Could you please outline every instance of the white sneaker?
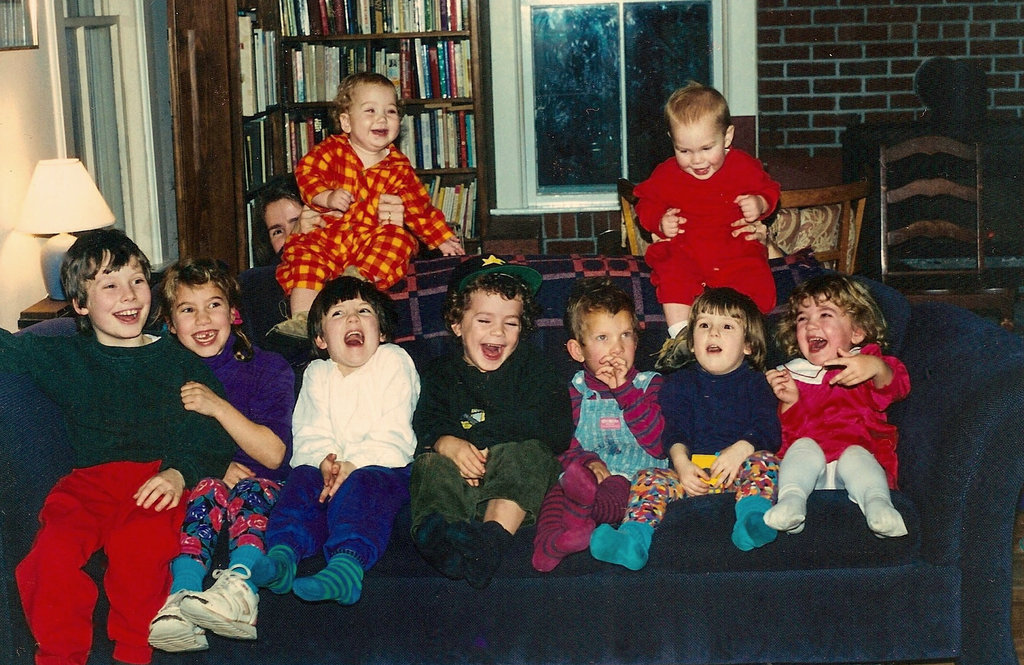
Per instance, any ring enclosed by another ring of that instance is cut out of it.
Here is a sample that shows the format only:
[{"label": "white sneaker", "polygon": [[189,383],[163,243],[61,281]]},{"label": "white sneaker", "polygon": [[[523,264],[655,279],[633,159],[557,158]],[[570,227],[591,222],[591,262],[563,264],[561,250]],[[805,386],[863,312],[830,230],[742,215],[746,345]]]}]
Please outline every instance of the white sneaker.
[{"label": "white sneaker", "polygon": [[208,644],[205,631],[183,616],[179,606],[181,599],[189,592],[183,590],[170,595],[167,600],[154,619],[150,622],[148,642],[153,648],[168,652],[183,652],[204,650],[208,648]]},{"label": "white sneaker", "polygon": [[180,602],[181,614],[200,627],[222,636],[241,639],[256,639],[257,631],[255,626],[257,619],[259,597],[245,581],[250,578],[251,572],[245,565],[235,565],[228,569],[214,571],[215,582],[206,592],[188,592]]}]

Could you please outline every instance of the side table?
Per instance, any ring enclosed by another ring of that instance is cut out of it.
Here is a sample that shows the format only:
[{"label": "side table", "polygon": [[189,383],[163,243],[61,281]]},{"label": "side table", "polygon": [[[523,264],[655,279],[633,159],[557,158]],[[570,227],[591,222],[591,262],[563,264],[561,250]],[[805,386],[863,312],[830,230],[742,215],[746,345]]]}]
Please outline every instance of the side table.
[{"label": "side table", "polygon": [[18,322],[18,328],[23,329],[41,321],[69,316],[73,315],[74,311],[70,300],[59,301],[46,297],[21,312]]}]

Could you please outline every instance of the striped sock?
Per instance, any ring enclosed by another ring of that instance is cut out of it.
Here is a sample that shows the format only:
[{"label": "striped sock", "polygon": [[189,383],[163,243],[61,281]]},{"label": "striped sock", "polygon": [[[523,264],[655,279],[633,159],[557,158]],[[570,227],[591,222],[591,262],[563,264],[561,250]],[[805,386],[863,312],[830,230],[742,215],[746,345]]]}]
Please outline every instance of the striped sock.
[{"label": "striped sock", "polygon": [[295,579],[298,558],[295,552],[287,545],[278,544],[271,547],[267,554],[258,560],[251,568],[251,578],[257,586],[269,588],[273,592],[277,594],[285,594],[290,592]]},{"label": "striped sock", "polygon": [[332,556],[324,569],[312,576],[294,579],[293,590],[296,596],[307,601],[320,601],[333,600],[343,605],[351,605],[358,601],[361,595],[364,570],[358,559],[350,553],[341,552]]}]

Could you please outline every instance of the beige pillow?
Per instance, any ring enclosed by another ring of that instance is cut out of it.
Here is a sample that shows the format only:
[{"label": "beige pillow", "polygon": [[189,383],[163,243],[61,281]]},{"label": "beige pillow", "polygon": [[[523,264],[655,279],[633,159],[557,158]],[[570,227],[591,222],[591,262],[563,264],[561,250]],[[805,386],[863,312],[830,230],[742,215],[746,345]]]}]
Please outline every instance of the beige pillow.
[{"label": "beige pillow", "polygon": [[833,204],[802,208],[778,209],[770,231],[780,248],[787,254],[809,246],[816,252],[832,250],[838,247],[839,229],[839,222],[843,204]]}]

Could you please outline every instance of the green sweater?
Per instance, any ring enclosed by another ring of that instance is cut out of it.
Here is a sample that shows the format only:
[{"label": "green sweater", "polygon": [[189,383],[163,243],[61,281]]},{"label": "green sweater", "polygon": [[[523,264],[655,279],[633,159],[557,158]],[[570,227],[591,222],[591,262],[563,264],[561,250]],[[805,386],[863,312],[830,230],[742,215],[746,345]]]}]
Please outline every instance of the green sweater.
[{"label": "green sweater", "polygon": [[76,469],[116,461],[162,461],[161,469],[174,468],[181,472],[188,487],[203,477],[223,477],[236,445],[215,419],[183,409],[180,393],[181,386],[190,379],[208,385],[223,397],[224,389],[200,359],[171,338],[164,337],[142,347],[113,347],[101,345],[92,333],[81,333],[73,337],[16,336],[0,329],[0,371],[28,374],[42,391],[57,404],[64,414]]},{"label": "green sweater", "polygon": [[482,372],[465,361],[461,347],[454,353],[435,359],[421,375],[421,392],[413,420],[413,425],[417,438],[416,456],[430,449],[442,435],[451,435],[467,440],[481,450],[498,443],[536,439],[548,446],[555,456],[567,449],[573,432],[572,412],[567,383],[559,378],[552,365],[536,347],[524,340],[520,340],[518,347],[498,369],[491,372]]}]

